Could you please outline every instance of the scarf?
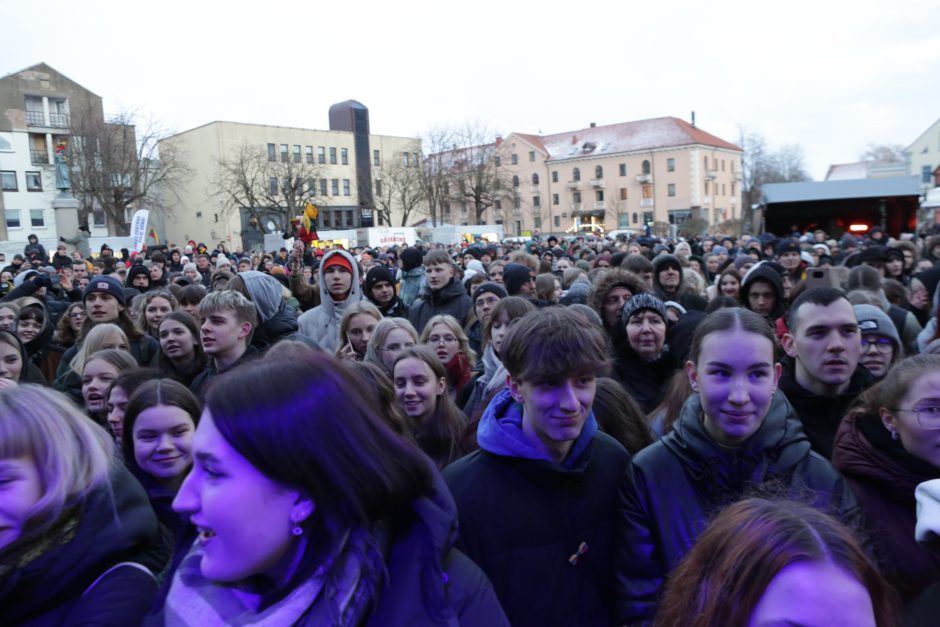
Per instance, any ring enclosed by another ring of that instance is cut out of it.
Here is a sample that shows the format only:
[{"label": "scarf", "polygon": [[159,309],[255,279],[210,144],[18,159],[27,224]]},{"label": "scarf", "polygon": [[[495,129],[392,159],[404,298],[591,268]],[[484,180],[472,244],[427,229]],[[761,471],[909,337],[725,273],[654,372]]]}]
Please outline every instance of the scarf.
[{"label": "scarf", "polygon": [[469,361],[466,356],[462,351],[458,351],[450,361],[445,364],[448,382],[455,391],[458,391],[468,383],[472,377],[470,369]]},{"label": "scarf", "polygon": [[483,357],[484,369],[484,373],[479,380],[483,385],[483,390],[482,399],[489,398],[502,388],[506,386],[506,378],[509,373],[496,354],[491,344],[488,344],[484,351]]},{"label": "scarf", "polygon": [[260,609],[260,596],[245,586],[216,584],[203,577],[200,565],[204,553],[197,541],[183,559],[173,578],[164,609],[165,625],[175,627],[226,625],[244,627],[279,627],[289,625],[328,625],[342,627],[358,625],[367,614],[377,594],[363,576],[363,564],[373,566],[377,558],[381,569],[381,552],[374,550],[375,540],[366,529],[346,533],[332,553],[310,578],[298,585],[279,601]]},{"label": "scarf", "polygon": [[73,507],[66,510],[44,531],[36,535],[24,535],[0,551],[0,579],[14,570],[24,568],[47,552],[67,544],[74,538],[79,526],[81,519],[78,507]]}]

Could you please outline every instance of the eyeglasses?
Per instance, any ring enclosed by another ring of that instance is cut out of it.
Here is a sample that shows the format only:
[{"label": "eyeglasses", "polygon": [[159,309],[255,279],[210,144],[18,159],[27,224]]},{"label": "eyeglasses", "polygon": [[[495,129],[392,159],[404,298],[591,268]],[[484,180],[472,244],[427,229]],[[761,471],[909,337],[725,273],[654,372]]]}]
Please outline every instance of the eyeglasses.
[{"label": "eyeglasses", "polygon": [[927,430],[940,430],[940,405],[927,405],[920,407],[907,409],[903,408],[897,408],[889,411],[908,411],[914,413],[918,423],[921,428]]},{"label": "eyeglasses", "polygon": [[439,343],[449,344],[458,343],[458,338],[452,335],[446,335],[442,336],[436,335],[431,335],[428,339],[428,344],[441,344]]},{"label": "eyeglasses", "polygon": [[891,339],[885,337],[867,338],[863,336],[861,340],[861,347],[863,352],[868,351],[870,346],[874,345],[877,351],[884,354],[890,352],[893,348],[893,344]]}]

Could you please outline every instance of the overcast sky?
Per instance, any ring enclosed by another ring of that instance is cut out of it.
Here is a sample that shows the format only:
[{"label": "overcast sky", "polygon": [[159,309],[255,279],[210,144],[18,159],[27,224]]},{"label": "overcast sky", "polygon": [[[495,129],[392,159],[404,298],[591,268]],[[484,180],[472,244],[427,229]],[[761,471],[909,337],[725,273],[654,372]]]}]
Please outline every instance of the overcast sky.
[{"label": "overcast sky", "polygon": [[699,127],[734,142],[740,123],[763,134],[773,147],[793,142],[803,146],[810,175],[821,180],[829,164],[855,161],[868,143],[909,144],[940,116],[940,0],[907,0],[897,5],[868,1],[792,0],[786,3],[714,1],[524,2],[481,0],[470,2],[278,2],[167,0],[160,2],[47,0],[4,12],[0,42],[0,76],[43,61],[104,98],[106,112],[138,108],[177,132],[216,120],[327,129],[327,109],[334,103],[354,98],[369,107],[372,133],[413,136],[431,127],[479,121],[495,132],[557,133],[585,127],[662,116],[688,118],[694,109]]}]

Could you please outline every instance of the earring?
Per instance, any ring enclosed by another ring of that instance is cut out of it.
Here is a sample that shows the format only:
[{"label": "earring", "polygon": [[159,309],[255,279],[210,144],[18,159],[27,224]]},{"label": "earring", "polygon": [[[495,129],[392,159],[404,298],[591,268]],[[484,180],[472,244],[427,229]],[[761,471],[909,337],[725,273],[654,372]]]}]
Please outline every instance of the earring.
[{"label": "earring", "polygon": [[293,535],[298,536],[302,535],[303,534],[303,530],[300,526],[299,524],[293,527],[291,531]]},{"label": "earring", "polygon": [[890,429],[891,436],[893,440],[897,441],[899,438],[897,431],[892,429],[891,431]]}]

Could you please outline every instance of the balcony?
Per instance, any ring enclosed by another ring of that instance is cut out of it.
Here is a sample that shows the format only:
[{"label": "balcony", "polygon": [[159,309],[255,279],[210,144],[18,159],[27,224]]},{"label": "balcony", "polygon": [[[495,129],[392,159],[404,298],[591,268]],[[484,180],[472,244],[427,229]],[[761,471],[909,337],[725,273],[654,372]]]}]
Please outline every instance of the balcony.
[{"label": "balcony", "polygon": [[44,149],[30,149],[30,156],[32,164],[42,164],[47,165],[50,163],[48,153],[48,151]]},{"label": "balcony", "polygon": [[566,186],[568,190],[579,190],[583,187],[581,181],[569,181]]},{"label": "balcony", "polygon": [[65,113],[49,113],[50,122],[50,126],[56,128],[69,128],[69,115]]},{"label": "balcony", "polygon": [[28,126],[47,126],[44,113],[43,111],[26,111],[26,120]]},{"label": "balcony", "polygon": [[594,210],[606,210],[606,202],[604,201],[594,201],[593,206]]},{"label": "balcony", "polygon": [[531,185],[530,189],[530,193],[533,194],[540,194],[540,186],[538,185]]},{"label": "balcony", "polygon": [[590,185],[595,188],[603,188],[604,186],[604,180],[602,179],[591,179],[590,181]]},{"label": "balcony", "polygon": [[654,199],[650,198],[644,198],[640,200],[640,206],[643,207],[653,207],[654,205]]},{"label": "balcony", "polygon": [[653,179],[651,174],[640,174],[636,176],[636,182],[640,184],[652,184]]},{"label": "balcony", "polygon": [[582,203],[572,203],[571,208],[572,212],[577,212],[582,210]]},{"label": "balcony", "polygon": [[711,169],[706,171],[706,178],[710,180],[712,180],[716,179],[718,175],[718,171],[713,169]]},{"label": "balcony", "polygon": [[740,171],[736,171],[732,173],[732,177],[734,181],[739,182],[743,181],[742,180],[742,175]]}]

